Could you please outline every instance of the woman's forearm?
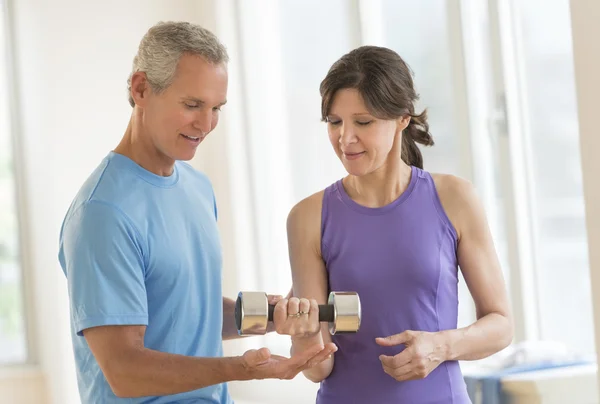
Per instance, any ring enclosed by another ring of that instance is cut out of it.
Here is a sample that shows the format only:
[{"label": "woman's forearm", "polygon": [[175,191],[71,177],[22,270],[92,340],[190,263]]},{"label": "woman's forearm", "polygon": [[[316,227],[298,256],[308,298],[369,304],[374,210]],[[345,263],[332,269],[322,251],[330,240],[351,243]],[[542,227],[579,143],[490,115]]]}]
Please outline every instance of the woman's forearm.
[{"label": "woman's forearm", "polygon": [[448,330],[440,332],[441,341],[440,342],[444,347],[446,360],[476,360],[485,358],[505,348],[511,343],[513,336],[513,326],[511,320],[505,316],[497,313],[490,313],[481,318],[471,325],[464,328],[453,330]]},{"label": "woman's forearm", "polygon": [[[334,362],[333,355],[329,356],[331,357],[316,365],[303,371],[304,376],[308,379],[316,383],[318,383],[328,377],[332,370]],[[315,336],[308,338],[296,339],[292,338],[292,346],[289,353],[293,356],[295,352],[300,352],[317,344],[323,344],[323,339],[320,333]]]}]

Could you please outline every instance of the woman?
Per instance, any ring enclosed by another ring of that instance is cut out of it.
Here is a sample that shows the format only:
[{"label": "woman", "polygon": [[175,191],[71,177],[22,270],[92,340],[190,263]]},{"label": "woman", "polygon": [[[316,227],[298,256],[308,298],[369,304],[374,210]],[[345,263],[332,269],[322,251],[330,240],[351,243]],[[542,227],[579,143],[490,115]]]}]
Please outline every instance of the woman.
[{"label": "woman", "polygon": [[[322,118],[326,122],[331,144],[348,173],[346,177],[298,203],[288,215],[288,236],[294,295],[304,297],[284,299],[276,305],[277,332],[292,336],[292,351],[298,352],[317,344],[335,342],[338,351],[327,360],[304,371],[306,378],[321,383],[317,398],[319,404],[356,403],[464,404],[470,403],[458,361],[484,358],[506,347],[512,340],[512,322],[503,277],[483,208],[471,183],[451,175],[431,174],[424,170],[422,156],[416,144],[433,145],[425,113],[415,114],[414,104],[417,98],[409,68],[397,53],[385,48],[366,46],[351,51],[334,64],[321,84]],[[362,323],[359,333],[329,336],[327,325],[317,323],[318,304],[325,304],[330,290],[359,292],[362,306]],[[459,266],[476,306],[477,321],[465,328],[457,329]]]}]

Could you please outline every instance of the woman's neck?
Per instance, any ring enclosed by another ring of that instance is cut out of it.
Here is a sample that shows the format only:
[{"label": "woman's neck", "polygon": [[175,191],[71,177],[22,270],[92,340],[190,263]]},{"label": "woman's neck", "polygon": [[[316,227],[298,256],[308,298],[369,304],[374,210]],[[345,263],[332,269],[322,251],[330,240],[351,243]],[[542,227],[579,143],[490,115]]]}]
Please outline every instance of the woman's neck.
[{"label": "woman's neck", "polygon": [[346,192],[353,200],[361,205],[374,208],[386,206],[399,198],[402,193],[407,189],[410,183],[412,168],[400,159],[399,162],[384,165],[372,173],[362,176],[348,175],[343,181]]}]

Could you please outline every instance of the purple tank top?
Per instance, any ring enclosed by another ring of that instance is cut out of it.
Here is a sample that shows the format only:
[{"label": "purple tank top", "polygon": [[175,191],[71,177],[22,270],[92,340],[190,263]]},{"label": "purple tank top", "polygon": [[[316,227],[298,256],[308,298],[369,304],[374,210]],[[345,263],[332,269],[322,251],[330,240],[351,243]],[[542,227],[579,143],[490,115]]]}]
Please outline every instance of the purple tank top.
[{"label": "purple tank top", "polygon": [[336,335],[332,337],[338,347],[332,372],[321,384],[317,397],[317,404],[392,404],[465,404],[470,402],[458,361],[444,362],[424,379],[411,381],[399,382],[384,372],[379,358],[379,354],[394,355],[404,350],[404,346],[382,347],[376,344],[375,338],[400,333],[406,330],[437,331],[457,328],[458,295],[457,235],[443,209],[430,174],[413,166],[411,179],[405,192],[393,202],[381,208],[368,208],[353,201],[344,190],[341,180],[325,189],[322,210],[322,254],[327,268],[330,291],[358,291],[362,306],[361,329],[355,334]]}]

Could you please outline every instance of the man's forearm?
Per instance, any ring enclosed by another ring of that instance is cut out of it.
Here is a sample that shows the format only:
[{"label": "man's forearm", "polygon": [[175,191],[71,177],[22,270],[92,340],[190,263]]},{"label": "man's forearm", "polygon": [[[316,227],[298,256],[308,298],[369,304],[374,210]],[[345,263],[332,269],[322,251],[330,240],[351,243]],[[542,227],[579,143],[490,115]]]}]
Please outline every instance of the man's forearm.
[{"label": "man's forearm", "polygon": [[240,357],[214,358],[207,358],[191,357],[166,353],[142,348],[134,350],[120,357],[118,362],[104,370],[108,381],[115,394],[120,397],[134,397],[172,395],[202,388],[213,385],[236,380],[248,380],[250,377]]}]

